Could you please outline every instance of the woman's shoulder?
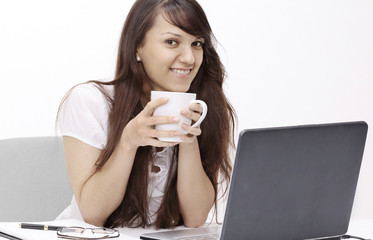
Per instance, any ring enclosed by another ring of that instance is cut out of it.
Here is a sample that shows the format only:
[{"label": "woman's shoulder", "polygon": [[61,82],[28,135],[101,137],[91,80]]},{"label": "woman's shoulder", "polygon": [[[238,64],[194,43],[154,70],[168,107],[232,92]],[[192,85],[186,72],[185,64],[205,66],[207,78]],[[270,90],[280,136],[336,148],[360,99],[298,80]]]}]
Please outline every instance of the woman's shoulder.
[{"label": "woman's shoulder", "polygon": [[97,83],[90,82],[77,85],[71,89],[61,107],[58,118],[58,122],[60,131],[63,136],[70,136],[80,140],[92,146],[102,149],[106,144],[108,128],[108,117],[110,109],[110,96],[112,92],[113,86],[99,85]]},{"label": "woman's shoulder", "polygon": [[83,101],[89,103],[89,102],[98,104],[98,100],[104,101],[106,102],[110,97],[112,100],[113,94],[113,88],[115,88],[111,85],[101,85],[97,83],[93,82],[85,82],[87,83],[82,83],[77,85],[72,88],[70,93],[68,97],[72,99],[73,100],[78,100]]}]

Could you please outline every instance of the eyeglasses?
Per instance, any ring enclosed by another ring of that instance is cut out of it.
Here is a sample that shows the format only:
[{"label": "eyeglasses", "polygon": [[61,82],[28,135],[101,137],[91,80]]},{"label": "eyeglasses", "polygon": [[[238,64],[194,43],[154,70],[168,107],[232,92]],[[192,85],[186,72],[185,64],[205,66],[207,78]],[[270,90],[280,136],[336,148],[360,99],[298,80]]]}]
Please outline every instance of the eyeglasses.
[{"label": "eyeglasses", "polygon": [[70,239],[99,239],[116,238],[120,235],[118,230],[107,228],[93,228],[71,227],[62,227],[57,230],[57,234],[59,238]]}]

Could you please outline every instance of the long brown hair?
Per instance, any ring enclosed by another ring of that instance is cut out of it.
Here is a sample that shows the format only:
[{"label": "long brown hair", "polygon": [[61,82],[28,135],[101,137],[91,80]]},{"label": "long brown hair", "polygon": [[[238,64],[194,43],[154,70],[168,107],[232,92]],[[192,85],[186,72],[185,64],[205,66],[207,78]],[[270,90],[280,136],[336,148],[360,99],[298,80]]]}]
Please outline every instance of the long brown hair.
[{"label": "long brown hair", "polygon": [[[197,93],[198,99],[204,100],[209,107],[209,111],[201,126],[202,132],[198,139],[203,168],[211,181],[215,190],[215,212],[216,210],[219,176],[228,184],[232,168],[229,156],[229,148],[234,146],[235,112],[223,93],[223,83],[226,77],[225,70],[215,49],[214,37],[206,16],[200,5],[194,0],[136,0],[126,19],[121,35],[118,52],[115,80],[108,82],[92,81],[104,92],[102,85],[114,85],[114,97],[105,94],[111,104],[111,109],[109,115],[108,141],[96,163],[96,171],[100,170],[106,163],[113,152],[119,141],[123,130],[130,120],[142,111],[144,99],[148,101],[151,88],[150,80],[141,64],[136,59],[136,50],[143,42],[145,35],[152,25],[157,14],[163,14],[170,23],[190,34],[205,39],[203,46],[203,61],[198,73],[187,92]],[[149,226],[148,215],[148,199],[147,194],[149,163],[153,159],[151,146],[138,148],[124,198],[119,206],[108,218],[105,224],[106,227],[128,226],[132,227]],[[177,171],[169,175],[164,197],[156,216],[155,227],[160,228],[169,228],[183,223],[178,204],[178,197],[176,189]],[[178,145],[174,149],[172,164],[177,164]]]}]

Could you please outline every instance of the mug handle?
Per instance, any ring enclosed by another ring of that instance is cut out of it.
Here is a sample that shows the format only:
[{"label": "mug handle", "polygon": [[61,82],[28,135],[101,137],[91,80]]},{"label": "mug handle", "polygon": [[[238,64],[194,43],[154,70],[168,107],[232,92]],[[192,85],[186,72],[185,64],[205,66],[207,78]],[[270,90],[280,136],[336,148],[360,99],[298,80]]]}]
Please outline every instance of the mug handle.
[{"label": "mug handle", "polygon": [[192,100],[190,103],[190,104],[195,103],[197,103],[201,105],[203,109],[202,115],[200,117],[198,121],[191,126],[192,127],[194,128],[195,127],[199,126],[202,122],[206,116],[208,108],[205,102],[201,100]]}]

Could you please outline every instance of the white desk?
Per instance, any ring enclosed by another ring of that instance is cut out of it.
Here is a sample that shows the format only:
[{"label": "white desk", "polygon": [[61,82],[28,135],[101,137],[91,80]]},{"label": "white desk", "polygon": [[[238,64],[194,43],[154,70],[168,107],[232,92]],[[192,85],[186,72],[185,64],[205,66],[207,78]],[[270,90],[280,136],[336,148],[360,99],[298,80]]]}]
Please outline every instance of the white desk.
[{"label": "white desk", "polygon": [[[19,228],[19,222],[0,222],[0,231],[8,234],[14,236],[18,237],[24,240],[61,240],[57,236],[56,231],[33,230],[27,229],[23,229]],[[130,228],[117,228],[120,232],[120,237],[113,239],[124,240],[138,240],[140,235],[147,232],[152,232],[156,231],[155,228],[147,228],[149,229],[137,228],[132,229]],[[77,220],[63,220],[59,221],[38,222],[38,224],[44,224],[58,226],[77,226],[89,228],[94,226],[88,224]],[[0,240],[6,239],[1,237],[0,237]],[[183,228],[182,226],[177,228]]]},{"label": "white desk", "polygon": [[[21,238],[25,240],[49,240],[58,239],[55,231],[30,230],[26,229],[19,229],[19,223],[15,222],[0,222],[0,230],[7,233]],[[373,219],[366,219],[364,220],[351,220],[349,227],[347,234],[373,240]],[[153,228],[146,229],[140,228],[133,229],[127,228],[118,228],[121,234],[118,240],[138,240],[140,235],[147,232],[152,232],[156,230]],[[62,221],[58,221],[44,222],[49,225],[66,226],[72,226],[93,227],[85,223],[75,220],[66,220]],[[178,227],[177,229],[184,228],[182,227]],[[1,240],[5,239],[0,237]]]},{"label": "white desk", "polygon": [[357,236],[368,239],[372,239],[373,240],[373,219],[363,219],[361,220],[351,220],[347,234],[354,236]]}]

